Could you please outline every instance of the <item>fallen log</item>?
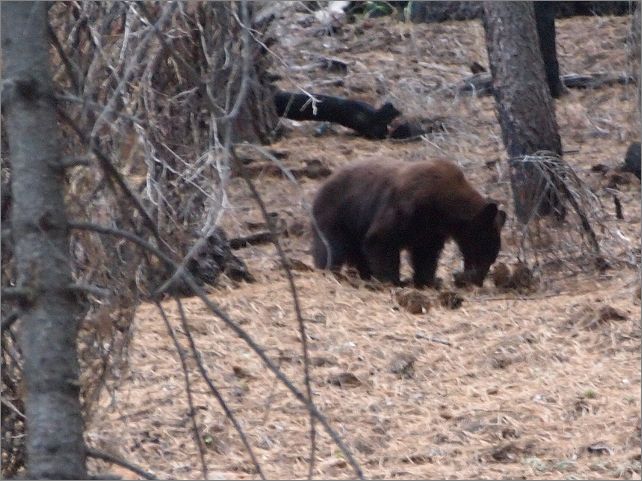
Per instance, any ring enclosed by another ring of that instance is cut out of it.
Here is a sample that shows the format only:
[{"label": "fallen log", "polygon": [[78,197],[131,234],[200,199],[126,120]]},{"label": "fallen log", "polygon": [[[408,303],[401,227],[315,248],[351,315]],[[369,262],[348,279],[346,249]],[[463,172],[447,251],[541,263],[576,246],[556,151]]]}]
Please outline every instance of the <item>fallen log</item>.
[{"label": "fallen log", "polygon": [[337,97],[315,94],[311,95],[278,91],[274,98],[276,109],[278,115],[292,120],[309,120],[334,122],[354,130],[364,137],[374,139],[385,139],[388,135],[388,126],[392,120],[402,114],[389,101],[377,109],[364,102]]},{"label": "fallen log", "polygon": [[[593,89],[611,85],[632,83],[634,80],[632,76],[627,74],[605,73],[583,74],[569,74],[561,76],[561,80],[565,87],[582,89],[593,88]],[[459,93],[468,93],[478,95],[490,95],[492,92],[492,82],[491,75],[487,73],[479,73],[464,79],[458,89]]]}]

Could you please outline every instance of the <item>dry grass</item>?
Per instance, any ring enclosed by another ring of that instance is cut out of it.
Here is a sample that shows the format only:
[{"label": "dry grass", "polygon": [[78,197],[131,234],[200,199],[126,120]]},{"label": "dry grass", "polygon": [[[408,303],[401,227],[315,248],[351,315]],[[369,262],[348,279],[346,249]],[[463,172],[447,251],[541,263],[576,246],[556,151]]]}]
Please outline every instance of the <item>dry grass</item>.
[{"label": "dry grass", "polygon": [[[528,296],[487,287],[461,291],[463,306],[453,311],[440,306],[435,291],[425,290],[433,304],[426,314],[412,315],[396,304],[394,288],[371,289],[367,284],[341,282],[319,271],[295,271],[309,332],[315,401],[350,445],[369,478],[504,478],[571,479],[640,478],[640,315],[638,270],[623,263],[618,269],[573,273],[565,264],[537,272],[541,283]],[[447,130],[418,143],[374,142],[360,139],[337,127],[337,133],[314,138],[314,124],[292,124],[286,137],[270,148],[287,153],[285,164],[294,168],[313,158],[332,168],[357,159],[394,158],[410,160],[444,155],[456,159],[480,190],[510,206],[508,175],[492,98],[454,97],[449,87],[468,74],[469,63],[486,61],[481,26],[476,22],[410,26],[385,19],[349,24],[337,38],[310,36],[295,14],[279,23],[279,42],[273,48],[289,65],[303,65],[317,54],[339,57],[352,63],[342,88],[319,85],[320,80],[341,77],[319,72],[288,72],[292,81],[312,91],[360,98],[378,104],[389,98],[404,111],[417,115],[445,117]],[[169,479],[199,478],[199,468],[177,354],[155,307],[143,304],[138,311],[128,367],[101,400],[103,414],[92,419],[87,436],[93,445],[119,454]],[[302,406],[279,385],[246,346],[204,309],[198,300],[184,301],[196,341],[211,374],[241,421],[269,478],[301,478],[307,474],[308,438],[307,415]],[[565,150],[581,150],[565,157],[585,183],[594,188],[606,207],[611,256],[639,264],[640,194],[637,178],[617,186],[626,219],[617,222],[606,186],[610,179],[589,170],[594,163],[619,164],[630,141],[638,138],[634,86],[615,86],[594,91],[573,91],[555,103]],[[287,285],[271,247],[256,246],[239,251],[259,282],[237,286],[230,283],[211,290],[211,298],[239,321],[302,388],[300,344]],[[562,73],[627,69],[624,44],[629,18],[577,18],[559,21],[560,58]],[[194,396],[212,478],[241,479],[256,477],[236,433],[199,380]],[[320,181],[302,178],[296,186],[283,177],[265,174],[255,180],[270,210],[277,212],[290,228],[307,225],[306,207]],[[231,235],[247,233],[260,216],[239,178],[231,180],[230,209],[223,223]],[[354,475],[327,436],[321,434],[316,477],[349,478]],[[307,232],[283,239],[289,256],[310,264]],[[439,271],[449,288],[458,257],[451,245],[446,248]],[[516,258],[515,223],[509,223],[501,260],[510,264]],[[413,360],[411,367],[399,373],[392,372],[400,357]],[[181,331],[173,302],[165,303],[177,331]],[[342,373],[353,374],[342,387],[332,382]],[[625,319],[604,314],[605,305],[615,308]],[[280,86],[292,89],[286,78]]]}]

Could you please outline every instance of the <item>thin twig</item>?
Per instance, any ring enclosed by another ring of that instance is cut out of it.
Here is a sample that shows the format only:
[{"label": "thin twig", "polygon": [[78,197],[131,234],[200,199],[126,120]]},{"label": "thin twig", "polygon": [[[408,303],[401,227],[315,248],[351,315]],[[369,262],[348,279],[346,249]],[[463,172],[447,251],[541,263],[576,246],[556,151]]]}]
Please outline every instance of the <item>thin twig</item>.
[{"label": "thin twig", "polygon": [[195,443],[196,443],[201,463],[203,479],[208,479],[208,471],[205,459],[205,447],[202,439],[199,433],[196,417],[196,412],[193,401],[192,392],[188,369],[185,354],[177,339],[176,334],[168,319],[164,309],[158,300],[154,301],[158,309],[174,344],[180,360],[184,378],[190,418],[191,418]]},{"label": "thin twig", "polygon": [[8,300],[15,300],[25,302],[29,302],[36,297],[33,288],[23,287],[3,287],[0,292],[2,297]]},{"label": "thin twig", "polygon": [[144,223],[150,230],[159,243],[163,243],[171,252],[171,249],[162,238],[158,230],[151,217],[136,194],[131,189],[121,174],[112,163],[108,157],[98,146],[97,141],[85,134],[82,130],[62,109],[58,109],[58,112],[61,117],[76,133],[84,144],[88,145],[98,160],[103,170],[109,178],[113,179],[119,186],[125,195],[139,212],[143,219]]},{"label": "thin twig", "polygon": [[[183,274],[183,279],[191,290],[198,296],[208,309],[221,320],[256,353],[264,364],[283,384],[315,417],[320,422],[324,429],[341,451],[359,479],[363,479],[363,472],[349,449],[338,434],[330,425],[327,419],[305,395],[295,387],[289,379],[266,354],[265,350],[260,347],[249,334],[208,298],[206,293],[195,281],[192,275],[187,272]],[[87,230],[103,234],[127,239],[152,253],[175,270],[179,266],[168,256],[158,248],[131,232],[90,223],[70,222],[69,228],[79,230]]]},{"label": "thin twig", "polygon": [[[250,179],[243,163],[237,156],[234,147],[230,145],[230,152],[239,171],[250,191],[259,208],[269,230],[271,235],[271,240],[277,251],[281,265],[286,275],[294,306],[295,313],[302,345],[304,376],[304,380],[306,388],[306,393],[310,402],[313,402],[310,374],[310,364],[305,323],[303,318],[299,299],[293,275],[280,242],[279,237],[269,216],[263,200]],[[316,431],[314,417],[310,412],[310,440],[311,444],[308,476],[310,480],[313,474],[316,445]]]},{"label": "thin twig", "polygon": [[72,168],[78,166],[84,166],[86,167],[90,165],[89,159],[85,157],[63,157],[58,164],[59,167],[66,169]]},{"label": "thin twig", "polygon": [[191,334],[191,330],[188,324],[182,304],[179,298],[175,296],[174,298],[177,304],[184,333],[189,342],[190,348],[202,377],[218,401],[226,416],[232,423],[238,433],[245,448],[248,453],[255,468],[261,479],[266,479],[263,473],[262,469],[246,436],[240,424],[230,407],[228,406],[217,387],[213,383],[205,366]]},{"label": "thin twig", "polygon": [[20,315],[20,311],[16,310],[14,310],[1,321],[1,332],[3,332],[8,329],[19,319]]},{"label": "thin twig", "polygon": [[26,419],[26,417],[12,402],[5,398],[1,398],[0,400],[2,404],[6,405],[6,406],[14,412],[22,419]]},{"label": "thin twig", "polygon": [[88,294],[91,294],[99,298],[106,299],[112,297],[112,292],[108,289],[106,289],[91,285],[82,283],[75,283],[68,286],[68,289],[73,292]]},{"label": "thin twig", "polygon": [[155,475],[115,455],[96,449],[97,448],[86,447],[86,452],[87,456],[113,463],[121,466],[148,480],[153,480],[157,479]]},{"label": "thin twig", "polygon": [[57,36],[50,23],[48,21],[47,26],[49,35],[58,54],[62,61],[69,78],[72,84],[73,89],[75,93],[80,93],[80,84],[77,73],[78,69],[71,62],[60,42]]}]

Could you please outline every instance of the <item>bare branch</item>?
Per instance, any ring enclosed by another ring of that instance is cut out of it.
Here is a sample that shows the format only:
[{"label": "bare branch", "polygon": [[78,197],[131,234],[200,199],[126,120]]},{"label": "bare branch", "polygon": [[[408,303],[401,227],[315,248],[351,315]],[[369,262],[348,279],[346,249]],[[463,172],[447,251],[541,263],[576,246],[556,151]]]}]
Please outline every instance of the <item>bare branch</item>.
[{"label": "bare branch", "polygon": [[91,285],[79,283],[68,285],[68,289],[72,292],[82,293],[86,293],[91,294],[99,298],[108,298],[112,296],[112,292],[110,290]]},{"label": "bare branch", "polygon": [[74,92],[79,93],[80,91],[80,86],[78,69],[71,61],[65,52],[59,40],[50,23],[48,23],[47,26],[49,36],[52,41],[57,52],[62,61],[71,83]]},{"label": "bare branch", "polygon": [[[182,276],[187,285],[201,300],[210,311],[220,319],[242,339],[258,356],[265,365],[283,384],[308,410],[320,422],[324,429],[339,448],[359,479],[363,479],[363,472],[349,449],[338,434],[330,425],[327,419],[305,395],[295,387],[289,379],[272,360],[268,357],[266,353],[249,334],[208,298],[206,292],[198,285],[190,274],[186,272]],[[68,223],[71,229],[89,230],[107,235],[120,237],[128,240],[151,252],[173,269],[177,269],[178,265],[162,251],[148,242],[132,233],[122,230],[89,223]]]},{"label": "bare branch", "polygon": [[[233,145],[230,145],[230,151],[236,165],[258,206],[269,230],[271,235],[271,240],[277,251],[281,265],[286,275],[293,300],[295,313],[301,339],[303,359],[304,375],[304,381],[306,388],[306,392],[309,402],[313,402],[313,396],[310,377],[310,364],[306,330],[296,287],[289,263],[286,258],[285,254],[280,243],[278,234],[275,229],[272,221],[269,216],[263,200],[250,179],[243,163],[237,156]],[[311,480],[313,475],[316,445],[316,433],[314,417],[310,412],[310,454],[308,476]]]},{"label": "bare branch", "polygon": [[171,251],[169,247],[162,238],[156,226],[151,217],[136,194],[132,191],[128,184],[109,159],[98,146],[97,140],[88,137],[72,119],[62,110],[58,108],[58,113],[63,119],[76,133],[83,142],[90,147],[92,151],[96,156],[100,164],[107,176],[111,179],[115,180],[125,195],[139,212],[143,218],[144,222],[158,241],[167,247]]},{"label": "bare branch", "polygon": [[90,162],[88,158],[84,157],[63,157],[59,162],[58,166],[64,169],[72,168],[78,166],[89,166]]},{"label": "bare branch", "polygon": [[187,338],[193,355],[201,375],[220,405],[226,416],[232,423],[248,453],[255,468],[261,479],[266,479],[262,471],[262,469],[246,436],[241,426],[236,417],[225,401],[220,392],[213,383],[202,361],[200,352],[197,348],[193,339],[190,328],[188,324],[182,304],[178,297],[174,297],[177,304],[181,320],[182,327]]},{"label": "bare branch", "polygon": [[11,327],[20,317],[20,311],[16,310],[10,313],[6,318],[2,319],[1,326],[1,332],[3,332]]},{"label": "bare branch", "polygon": [[6,299],[10,300],[23,302],[30,303],[35,299],[36,293],[33,288],[23,287],[3,287],[1,290],[1,296]]},{"label": "bare branch", "polygon": [[192,392],[188,369],[185,354],[176,337],[176,334],[160,302],[154,301],[157,307],[165,324],[179,356],[185,382],[185,386],[189,411],[189,415],[191,419],[194,438],[199,454],[203,479],[208,479],[208,471],[205,459],[205,447],[199,431],[196,419],[196,413],[193,401]]},{"label": "bare branch", "polygon": [[86,452],[87,456],[113,463],[123,467],[140,476],[151,481],[157,479],[155,475],[117,456],[95,448],[87,447]]}]

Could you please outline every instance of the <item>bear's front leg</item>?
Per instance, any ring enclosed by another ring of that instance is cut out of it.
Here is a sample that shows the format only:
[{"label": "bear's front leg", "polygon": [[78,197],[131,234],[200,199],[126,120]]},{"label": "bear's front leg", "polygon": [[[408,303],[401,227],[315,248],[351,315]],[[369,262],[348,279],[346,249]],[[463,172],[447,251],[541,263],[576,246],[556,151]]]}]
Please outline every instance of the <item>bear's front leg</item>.
[{"label": "bear's front leg", "polygon": [[439,289],[441,286],[441,280],[435,277],[438,263],[438,259],[444,244],[444,239],[440,238],[429,240],[414,246],[410,247],[411,259],[411,263],[413,270],[413,280],[416,288],[429,287]]}]

